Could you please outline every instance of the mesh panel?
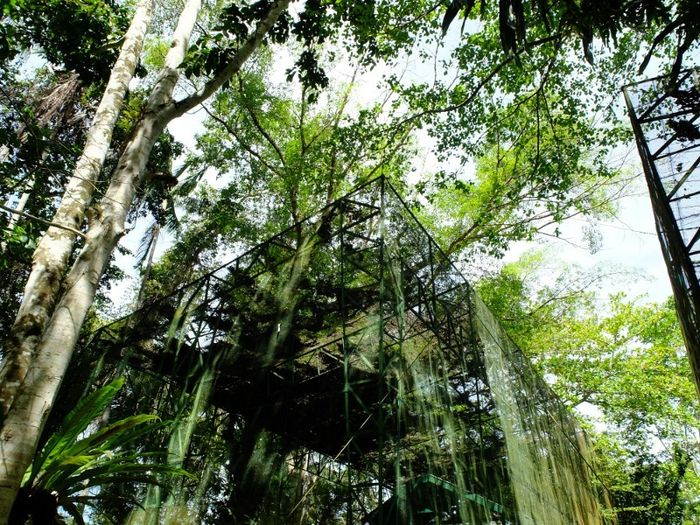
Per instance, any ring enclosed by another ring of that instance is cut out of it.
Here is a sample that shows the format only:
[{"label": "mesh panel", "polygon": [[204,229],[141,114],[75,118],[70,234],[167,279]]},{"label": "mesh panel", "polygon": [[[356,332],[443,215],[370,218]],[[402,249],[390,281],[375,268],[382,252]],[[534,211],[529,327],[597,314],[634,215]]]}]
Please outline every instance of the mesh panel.
[{"label": "mesh panel", "polygon": [[150,407],[182,421],[165,440],[173,458],[198,476],[147,500],[146,510],[134,511],[133,522],[144,522],[144,516],[177,516],[179,522],[259,523],[476,524],[596,524],[604,521],[583,432],[505,334],[469,285],[385,181],[379,178],[196,282],[93,334],[82,356],[107,355],[106,373],[121,368],[132,377],[128,396],[142,409]]}]

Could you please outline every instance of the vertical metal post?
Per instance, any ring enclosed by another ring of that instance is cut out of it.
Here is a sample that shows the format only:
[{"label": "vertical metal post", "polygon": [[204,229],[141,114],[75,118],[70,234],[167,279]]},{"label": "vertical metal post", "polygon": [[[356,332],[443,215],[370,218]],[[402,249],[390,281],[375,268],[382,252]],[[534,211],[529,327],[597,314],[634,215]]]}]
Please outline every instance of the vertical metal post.
[{"label": "vertical metal post", "polygon": [[[343,358],[343,374],[344,380],[343,391],[346,441],[350,440],[352,436],[351,422],[350,399],[352,392],[350,381],[349,369],[350,365],[349,360],[349,347],[347,339],[346,327],[347,323],[346,299],[345,238],[345,203],[340,201],[340,227],[339,231],[340,239],[340,304],[342,324],[341,333],[341,339]],[[346,456],[347,460],[346,465],[347,487],[346,504],[347,508],[346,515],[346,525],[353,525],[352,501],[353,490],[352,483],[351,460],[351,446],[346,446]]]}]

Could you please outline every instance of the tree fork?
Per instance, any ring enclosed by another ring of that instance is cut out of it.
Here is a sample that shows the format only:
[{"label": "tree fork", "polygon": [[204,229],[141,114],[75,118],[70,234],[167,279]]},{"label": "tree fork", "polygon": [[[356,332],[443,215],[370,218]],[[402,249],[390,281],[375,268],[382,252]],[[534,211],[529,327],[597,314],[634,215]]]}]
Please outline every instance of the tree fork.
[{"label": "tree fork", "polygon": [[[36,350],[29,361],[24,380],[15,390],[14,400],[0,431],[0,523],[6,521],[23,475],[30,464],[42,430],[68,366],[85,317],[94,299],[99,281],[108,263],[112,252],[124,231],[126,218],[154,144],[169,122],[204,101],[233,76],[260,45],[266,35],[289,4],[291,0],[281,0],[271,5],[266,15],[258,24],[255,30],[241,46],[229,64],[193,95],[177,102],[171,98],[179,76],[179,71],[201,4],[201,0],[188,0],[180,16],[161,74],[148,99],[144,113],[118,162],[105,195],[95,207],[97,214],[88,227],[85,243],[70,271],[62,281],[62,293],[42,336],[37,336]],[[58,285],[52,295],[57,295]]]},{"label": "tree fork", "polygon": [[32,269],[24,290],[24,295],[8,339],[4,347],[5,355],[0,372],[0,411],[7,416],[29,367],[56,303],[56,297],[79,231],[83,224],[85,211],[91,202],[95,184],[101,170],[111,142],[112,133],[131,79],[136,68],[153,10],[154,0],[141,0],[138,4],[118,58],[114,66],[104,93],[87,136],[85,146],[66,188],[60,204],[49,227],[41,239],[33,255]]}]

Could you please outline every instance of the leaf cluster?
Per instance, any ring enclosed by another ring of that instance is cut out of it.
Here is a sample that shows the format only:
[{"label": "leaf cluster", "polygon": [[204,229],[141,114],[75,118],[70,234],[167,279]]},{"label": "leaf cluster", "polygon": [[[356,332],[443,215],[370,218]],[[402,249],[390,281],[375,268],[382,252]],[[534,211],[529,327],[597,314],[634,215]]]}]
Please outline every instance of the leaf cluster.
[{"label": "leaf cluster", "polygon": [[[536,0],[532,4],[517,0],[500,0],[497,7],[501,47],[506,54],[517,58],[518,51],[526,45],[528,31],[540,24],[550,34],[556,32],[573,35],[579,38],[583,55],[590,64],[594,63],[593,45],[596,37],[606,44],[618,44],[618,38],[629,30],[644,32],[650,29],[657,31],[653,38],[653,45],[641,65],[640,72],[645,69],[656,47],[675,31],[678,35],[673,71],[676,77],[681,69],[683,57],[700,34],[697,3],[681,0],[676,2],[661,0],[620,0],[601,2],[594,0],[562,0],[558,1]],[[452,0],[446,7],[442,22],[443,34],[447,31],[457,16],[469,17],[475,5],[476,0]],[[490,14],[491,2],[480,0],[480,16],[483,20]]]},{"label": "leaf cluster", "polygon": [[107,77],[118,52],[120,39],[129,23],[130,9],[122,3],[111,0],[15,0],[4,5],[5,16],[0,24],[0,60],[5,61],[14,57],[21,51],[35,45],[40,47],[46,59],[52,64],[78,73],[85,83],[101,81]]},{"label": "leaf cluster", "polygon": [[163,454],[140,450],[138,446],[141,439],[160,428],[155,415],[141,414],[130,416],[96,428],[95,424],[108,408],[123,385],[124,379],[117,379],[95,391],[80,401],[66,417],[60,427],[49,439],[34,459],[24,478],[21,492],[16,501],[9,521],[10,525],[22,525],[31,516],[35,521],[40,516],[53,516],[57,518],[58,507],[62,507],[79,524],[84,523],[81,507],[93,505],[98,501],[111,498],[109,492],[100,489],[111,483],[123,483],[162,484],[165,476],[187,475],[186,471],[158,462]]},{"label": "leaf cluster", "polygon": [[[428,28],[432,28],[432,17],[415,17],[415,10],[425,9],[424,2],[410,3],[391,1],[373,1],[356,2],[344,0],[329,1],[311,0],[306,2],[303,9],[295,19],[287,12],[283,13],[265,36],[265,41],[269,44],[297,43],[301,48],[295,63],[287,72],[288,80],[298,78],[304,86],[308,101],[316,101],[320,91],[329,85],[329,77],[320,62],[321,50],[328,44],[338,45],[354,56],[365,66],[374,65],[381,59],[394,58],[399,50],[408,48],[412,43],[411,31],[423,32]],[[184,72],[190,78],[202,75],[214,75],[228,63],[242,43],[251,35],[257,22],[263,18],[271,4],[271,0],[260,0],[256,2],[232,3],[223,8],[217,24],[189,49]],[[433,9],[426,9],[427,14]]]},{"label": "leaf cluster", "polygon": [[619,525],[681,525],[688,514],[688,501],[684,500],[682,487],[688,470],[692,469],[692,455],[678,446],[674,446],[670,459],[664,460],[649,454],[635,458],[628,467],[629,485],[620,487],[611,494],[618,509],[617,516]]},{"label": "leaf cluster", "polygon": [[583,116],[554,114],[548,124],[540,125],[538,121],[544,109],[533,99],[512,116],[508,129],[501,129],[488,138],[475,163],[474,174],[468,178],[457,178],[445,172],[440,172],[419,184],[418,189],[427,202],[420,211],[422,221],[431,228],[440,243],[448,253],[458,253],[466,249],[496,256],[502,255],[512,241],[531,240],[539,233],[548,235],[570,217],[581,214],[590,218],[607,216],[614,212],[614,200],[621,186],[620,173],[607,165],[595,152],[596,131]]},{"label": "leaf cluster", "polygon": [[700,418],[700,411],[678,323],[672,302],[644,304],[620,294],[612,295],[604,302],[596,299],[593,291],[597,284],[611,278],[619,280],[619,275],[587,274],[570,267],[551,283],[552,270],[544,253],[526,255],[519,262],[506,265],[499,275],[480,282],[479,293],[502,321],[513,338],[533,360],[556,392],[577,414],[591,430],[595,448],[601,453],[599,476],[613,493],[621,523],[676,523],[680,523],[684,512],[690,513],[698,493],[688,459],[696,454],[692,436]]}]

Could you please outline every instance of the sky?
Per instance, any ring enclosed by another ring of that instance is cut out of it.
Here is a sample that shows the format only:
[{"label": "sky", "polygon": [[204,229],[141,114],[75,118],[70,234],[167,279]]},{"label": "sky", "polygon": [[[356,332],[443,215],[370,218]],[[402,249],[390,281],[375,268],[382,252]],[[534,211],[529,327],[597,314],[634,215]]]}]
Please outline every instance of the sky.
[{"label": "sky", "polygon": [[596,222],[592,225],[600,235],[598,248],[593,252],[583,240],[585,229],[590,228],[591,222],[585,218],[575,217],[568,220],[560,228],[560,238],[541,238],[532,242],[516,242],[503,258],[505,262],[515,261],[528,250],[545,249],[562,262],[590,270],[597,268],[607,272],[620,274],[604,283],[603,293],[625,292],[629,296],[656,302],[663,301],[671,295],[671,287],[656,233],[651,205],[636,150],[636,146],[630,145],[632,152],[628,161],[635,174],[625,195],[617,201],[618,210],[616,218]]}]

